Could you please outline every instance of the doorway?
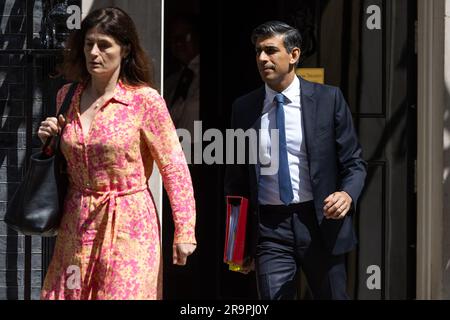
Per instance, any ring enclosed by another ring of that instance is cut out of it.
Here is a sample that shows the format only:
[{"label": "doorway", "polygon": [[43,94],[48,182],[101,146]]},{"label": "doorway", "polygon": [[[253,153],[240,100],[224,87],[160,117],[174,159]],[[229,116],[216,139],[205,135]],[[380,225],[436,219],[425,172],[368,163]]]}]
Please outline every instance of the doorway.
[{"label": "doorway", "polygon": [[[369,162],[368,174],[363,194],[360,200],[355,225],[359,240],[358,248],[348,258],[348,291],[353,299],[413,299],[415,295],[416,196],[415,185],[415,171],[417,132],[416,116],[417,88],[417,59],[415,49],[415,23],[417,16],[417,1],[353,0],[281,0],[276,2],[265,0],[250,2],[250,10],[241,6],[239,0],[215,1],[195,1],[200,17],[201,76],[200,87],[200,115],[204,128],[218,128],[223,131],[229,122],[232,102],[238,97],[262,85],[255,65],[254,52],[250,39],[252,29],[266,20],[281,20],[298,27],[304,38],[300,68],[323,68],[326,84],[340,87],[351,109],[365,159]],[[221,260],[225,230],[225,210],[222,187],[224,167],[220,165],[201,166],[201,197],[197,220],[198,250],[192,258],[192,267],[183,271],[167,268],[165,280],[166,298],[256,299],[256,287],[254,278],[229,271]],[[177,0],[166,1],[166,6],[176,7]],[[305,300],[309,296],[305,291],[301,295]]]}]

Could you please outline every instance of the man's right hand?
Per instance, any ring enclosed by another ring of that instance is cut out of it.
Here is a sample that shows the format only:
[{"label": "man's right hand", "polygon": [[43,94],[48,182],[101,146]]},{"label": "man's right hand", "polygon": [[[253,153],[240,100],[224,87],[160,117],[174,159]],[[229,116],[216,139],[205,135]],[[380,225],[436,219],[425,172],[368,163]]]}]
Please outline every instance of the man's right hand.
[{"label": "man's right hand", "polygon": [[250,272],[255,270],[254,259],[251,259],[251,260],[245,263],[244,264],[237,272],[244,274],[248,274]]},{"label": "man's right hand", "polygon": [[58,119],[55,117],[49,117],[42,121],[38,131],[38,135],[43,144],[49,138],[57,135],[61,132],[61,128],[65,125],[65,120],[63,115],[60,115]]}]

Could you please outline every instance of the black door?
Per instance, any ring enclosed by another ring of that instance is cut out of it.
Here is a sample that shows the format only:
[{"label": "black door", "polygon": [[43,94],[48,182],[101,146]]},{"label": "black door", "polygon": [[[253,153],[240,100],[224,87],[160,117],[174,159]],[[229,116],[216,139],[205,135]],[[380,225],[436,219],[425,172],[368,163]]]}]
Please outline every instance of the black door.
[{"label": "black door", "polygon": [[[417,1],[343,0],[252,1],[242,7],[240,1],[229,0],[217,2],[203,2],[201,7],[203,28],[202,41],[202,75],[201,98],[204,121],[225,128],[230,118],[231,104],[234,99],[262,84],[256,69],[254,50],[250,41],[250,35],[253,28],[266,20],[282,20],[295,25],[302,31],[305,40],[301,67],[325,68],[325,84],[340,86],[351,108],[369,170],[365,189],[360,201],[355,225],[360,241],[357,250],[349,255],[348,262],[349,277],[348,288],[351,296],[357,299],[406,299],[415,297],[415,214],[414,165],[416,154],[416,56],[414,46]],[[217,280],[216,295],[222,298],[254,298],[256,293],[254,277],[230,272],[218,258],[220,276]],[[219,251],[223,244],[225,213],[223,202],[220,194],[209,199],[209,208],[217,209],[217,238]],[[222,167],[217,176],[209,176],[211,185],[222,184]],[[198,228],[212,228],[205,226],[200,224]],[[303,297],[309,297],[305,291]]]}]

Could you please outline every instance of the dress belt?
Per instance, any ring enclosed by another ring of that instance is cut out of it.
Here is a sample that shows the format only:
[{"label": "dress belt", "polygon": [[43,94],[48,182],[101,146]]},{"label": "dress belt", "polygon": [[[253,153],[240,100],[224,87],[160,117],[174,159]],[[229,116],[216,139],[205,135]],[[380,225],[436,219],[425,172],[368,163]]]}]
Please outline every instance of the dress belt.
[{"label": "dress belt", "polygon": [[[117,197],[120,197],[134,194],[148,190],[148,186],[145,185],[134,188],[121,191],[113,190],[98,190],[72,185],[71,187],[75,190],[81,192],[85,196],[91,196],[100,195],[100,205],[96,209],[108,203],[107,219],[107,223],[101,250],[101,255],[106,257],[106,265],[105,282],[109,280],[108,276],[110,272],[110,268],[112,257],[112,253],[116,243],[117,235],[116,225],[118,225],[117,221],[116,206],[117,205],[116,201]],[[109,246],[106,242],[106,239],[109,239]]]}]

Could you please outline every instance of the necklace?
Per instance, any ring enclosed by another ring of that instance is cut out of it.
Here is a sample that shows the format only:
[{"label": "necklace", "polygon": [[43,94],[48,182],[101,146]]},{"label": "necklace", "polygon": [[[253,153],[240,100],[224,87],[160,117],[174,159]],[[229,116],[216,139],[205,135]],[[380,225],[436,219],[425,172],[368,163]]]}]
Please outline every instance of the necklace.
[{"label": "necklace", "polygon": [[[103,96],[98,97],[96,100],[94,100],[94,110],[96,110],[100,108],[103,104],[104,98],[103,100]],[[94,99],[95,99],[96,98],[92,96]]]},{"label": "necklace", "polygon": [[88,95],[95,101],[93,102],[94,106],[93,109],[96,110],[100,108],[104,103],[107,100],[105,96],[106,96],[107,93],[102,94],[104,95],[99,96],[98,95],[96,99],[96,95],[95,95],[89,91],[88,90]]}]

